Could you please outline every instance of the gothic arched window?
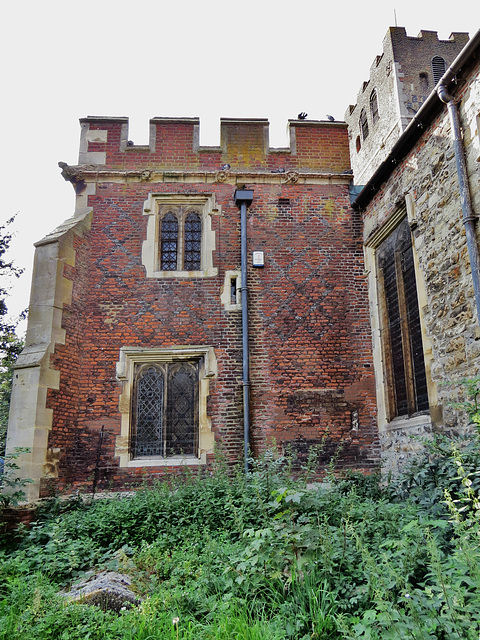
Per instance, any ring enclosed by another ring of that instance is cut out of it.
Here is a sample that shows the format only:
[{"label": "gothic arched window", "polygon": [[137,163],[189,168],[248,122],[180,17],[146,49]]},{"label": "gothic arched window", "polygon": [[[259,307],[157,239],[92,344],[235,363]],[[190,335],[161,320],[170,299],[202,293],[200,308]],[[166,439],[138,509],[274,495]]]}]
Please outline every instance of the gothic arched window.
[{"label": "gothic arched window", "polygon": [[446,70],[446,64],[444,59],[440,56],[434,56],[432,60],[432,67],[434,83],[436,85],[444,74]]},{"label": "gothic arched window", "polygon": [[184,455],[189,456],[198,454],[198,361],[187,362],[154,363],[137,365],[135,372],[132,413],[133,419],[130,450],[133,458],[150,457],[167,457]]},{"label": "gothic arched window", "polygon": [[189,271],[201,269],[201,249],[202,227],[202,223],[200,215],[195,212],[191,212],[185,217],[184,232],[184,269]]},{"label": "gothic arched window", "polygon": [[163,443],[164,435],[163,428],[164,384],[164,371],[157,365],[146,364],[138,367],[135,378],[134,401],[134,427],[132,435],[132,451],[133,457],[152,456],[163,455]]},{"label": "gothic arched window", "polygon": [[361,112],[360,115],[359,124],[362,136],[363,141],[364,140],[368,137],[369,131],[367,115],[367,114],[364,108]]},{"label": "gothic arched window", "polygon": [[370,109],[372,121],[372,124],[375,124],[379,117],[378,102],[376,90],[375,89],[371,92],[370,99]]},{"label": "gothic arched window", "polygon": [[198,368],[191,363],[181,363],[169,364],[168,371],[167,413],[166,456],[186,454],[184,455],[193,455],[196,451],[198,429],[197,392]]},{"label": "gothic arched window", "polygon": [[160,270],[165,271],[199,271],[202,267],[202,218],[199,212],[183,206],[178,206],[173,209],[167,209],[165,214],[160,219],[160,239],[159,243],[160,251]]}]

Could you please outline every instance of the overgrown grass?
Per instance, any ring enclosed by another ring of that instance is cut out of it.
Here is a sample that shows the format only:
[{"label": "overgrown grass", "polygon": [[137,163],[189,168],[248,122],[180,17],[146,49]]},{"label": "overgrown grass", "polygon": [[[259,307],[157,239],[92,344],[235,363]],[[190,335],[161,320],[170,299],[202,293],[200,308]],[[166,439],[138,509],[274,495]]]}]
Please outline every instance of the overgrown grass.
[{"label": "overgrown grass", "polygon": [[[219,463],[213,475],[185,475],[173,485],[160,484],[140,491],[133,496],[87,501],[78,498],[65,504],[55,500],[45,505],[36,524],[15,542],[5,539],[0,556],[0,639],[79,639],[184,640],[241,638],[250,639],[301,639],[478,638],[480,629],[480,536],[478,494],[479,441],[476,436],[462,449],[459,444],[445,439],[432,445],[422,464],[413,465],[396,485],[382,488],[379,477],[349,474],[308,490],[309,470],[300,478],[293,479],[288,462],[269,450],[246,478],[242,473],[232,478]],[[59,592],[92,568],[107,568],[129,573],[142,604],[117,614],[82,604],[68,604]]]}]

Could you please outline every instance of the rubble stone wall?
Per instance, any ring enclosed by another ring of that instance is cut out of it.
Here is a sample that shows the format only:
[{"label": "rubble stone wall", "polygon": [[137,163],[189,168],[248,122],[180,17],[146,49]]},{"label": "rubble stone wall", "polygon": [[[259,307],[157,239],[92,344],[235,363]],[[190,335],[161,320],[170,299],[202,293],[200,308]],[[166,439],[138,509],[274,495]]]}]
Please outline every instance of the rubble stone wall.
[{"label": "rubble stone wall", "polygon": [[[460,380],[480,374],[480,331],[475,305],[471,272],[464,227],[450,120],[446,106],[405,159],[392,173],[364,212],[364,241],[367,246],[372,237],[387,225],[399,207],[406,206],[412,232],[413,245],[417,266],[417,283],[430,383],[429,391],[432,421],[425,420],[422,427],[421,418],[405,421],[397,427],[380,419],[379,427],[384,461],[387,467],[394,469],[420,445],[409,438],[412,433],[419,435],[433,431],[464,430],[467,416],[450,405],[464,396],[464,390]],[[480,147],[479,124],[480,86],[477,66],[471,73],[469,82],[456,94],[463,131],[470,191],[474,212],[477,216],[480,212]],[[380,416],[383,398],[381,365],[377,371],[377,391]],[[374,351],[378,354],[380,347],[378,330],[373,329]],[[373,279],[370,287],[371,301],[375,298]],[[374,319],[377,311],[372,303],[371,313]],[[374,268],[371,259],[369,269]]]}]

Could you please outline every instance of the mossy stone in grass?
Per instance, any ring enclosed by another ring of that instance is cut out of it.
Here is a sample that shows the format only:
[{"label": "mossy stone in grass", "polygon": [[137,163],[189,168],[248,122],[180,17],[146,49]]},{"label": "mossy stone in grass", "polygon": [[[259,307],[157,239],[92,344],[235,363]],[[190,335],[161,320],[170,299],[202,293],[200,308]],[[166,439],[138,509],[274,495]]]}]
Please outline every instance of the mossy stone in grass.
[{"label": "mossy stone in grass", "polygon": [[131,580],[126,575],[111,571],[104,571],[84,579],[71,587],[69,592],[63,594],[69,601],[74,602],[99,606],[103,610],[110,610],[118,612],[124,607],[129,608],[139,603],[140,599],[136,595],[130,588]]}]

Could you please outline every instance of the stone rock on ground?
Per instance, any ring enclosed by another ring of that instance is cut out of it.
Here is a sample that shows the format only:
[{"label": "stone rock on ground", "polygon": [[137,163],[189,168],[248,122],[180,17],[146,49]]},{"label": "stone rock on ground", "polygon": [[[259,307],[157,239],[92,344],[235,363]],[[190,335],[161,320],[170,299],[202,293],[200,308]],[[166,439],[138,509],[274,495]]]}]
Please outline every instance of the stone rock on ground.
[{"label": "stone rock on ground", "polygon": [[66,598],[72,602],[84,603],[98,606],[104,610],[120,611],[122,607],[130,608],[141,601],[130,588],[131,582],[130,578],[126,575],[111,571],[104,571],[87,578],[72,586],[69,592],[63,593]]}]

